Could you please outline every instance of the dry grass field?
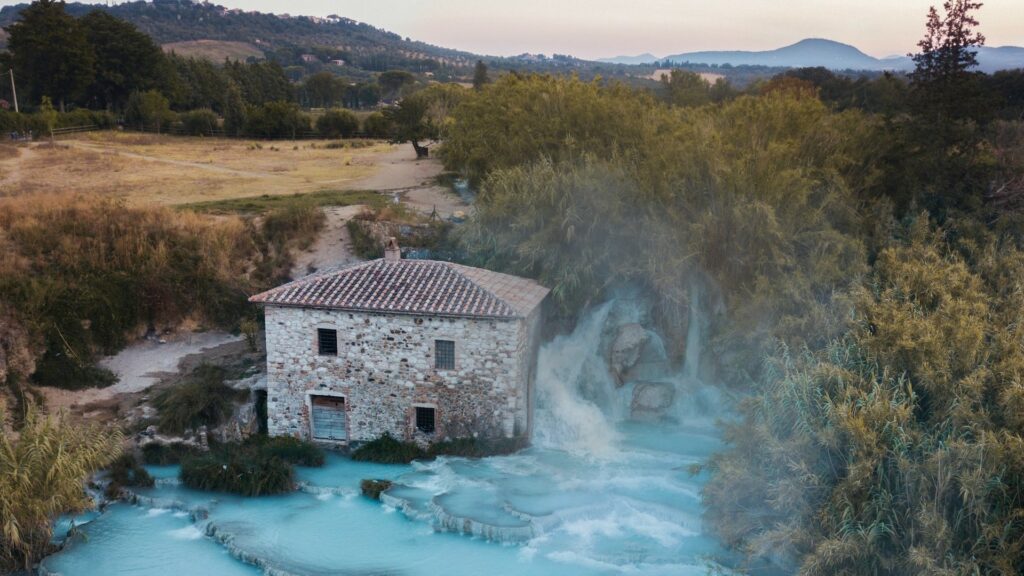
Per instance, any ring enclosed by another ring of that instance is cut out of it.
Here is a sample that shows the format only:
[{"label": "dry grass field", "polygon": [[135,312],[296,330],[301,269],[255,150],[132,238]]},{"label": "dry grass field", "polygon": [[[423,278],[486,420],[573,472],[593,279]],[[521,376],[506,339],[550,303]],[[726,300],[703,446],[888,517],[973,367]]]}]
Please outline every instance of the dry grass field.
[{"label": "dry grass field", "polygon": [[[432,163],[415,161],[412,150],[380,143],[351,143],[342,148],[329,148],[327,141],[286,141],[262,142],[243,140],[170,136],[115,132],[94,132],[59,141],[52,147],[46,143],[19,145],[0,144],[0,197],[53,192],[78,192],[123,198],[131,205],[173,205],[270,195],[279,195],[331,190],[384,189],[419,185],[440,170]],[[380,178],[393,171],[395,178]]]}]

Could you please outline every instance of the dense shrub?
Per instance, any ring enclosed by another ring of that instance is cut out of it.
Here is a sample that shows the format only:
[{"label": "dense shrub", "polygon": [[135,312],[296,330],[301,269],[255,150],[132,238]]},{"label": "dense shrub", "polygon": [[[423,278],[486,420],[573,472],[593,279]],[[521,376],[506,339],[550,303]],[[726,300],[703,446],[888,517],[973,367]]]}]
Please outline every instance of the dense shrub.
[{"label": "dense shrub", "polygon": [[389,137],[391,132],[391,123],[381,112],[374,112],[365,118],[363,122],[363,133],[366,137],[371,138],[385,139]]},{"label": "dense shrub", "polygon": [[218,117],[212,110],[206,109],[199,109],[186,112],[179,115],[179,120],[181,123],[182,132],[187,135],[198,136],[212,136],[218,129]]},{"label": "dense shrub", "polygon": [[391,464],[408,463],[417,459],[425,458],[428,454],[414,443],[399,441],[386,432],[381,437],[361,445],[351,454],[352,460]]},{"label": "dense shrub", "polygon": [[131,128],[145,131],[166,132],[175,119],[175,114],[170,110],[169,100],[156,90],[150,90],[145,92],[133,92],[129,97],[124,113],[126,125]]},{"label": "dense shrub", "polygon": [[370,234],[366,226],[360,221],[354,218],[345,223],[349,233],[353,253],[364,259],[371,259],[383,257],[383,245],[374,236]]},{"label": "dense shrub", "polygon": [[321,137],[332,139],[343,138],[350,138],[356,135],[359,130],[359,123],[358,119],[354,113],[348,110],[342,109],[330,109],[317,119],[316,124],[316,128]]},{"label": "dense shrub", "polygon": [[502,76],[485,90],[469,94],[453,113],[454,122],[449,124],[443,147],[443,158],[447,169],[466,174],[474,184],[479,184],[493,169],[520,166],[544,158],[556,162],[573,158],[585,152],[600,158],[631,154],[645,148],[652,133],[672,120],[664,108],[655,105],[653,99],[619,84],[604,89],[599,81],[586,82],[566,77],[506,74]]},{"label": "dense shrub", "polygon": [[57,119],[56,127],[60,128],[67,127],[73,127],[94,126],[100,129],[111,129],[117,126],[117,118],[112,112],[100,110],[77,109],[70,112],[58,114]]},{"label": "dense shrub", "polygon": [[288,278],[291,272],[292,254],[295,249],[306,249],[314,242],[325,224],[327,216],[314,204],[289,203],[279,208],[272,209],[265,213],[258,238],[263,249],[262,257],[255,269],[258,277],[274,279],[278,281]]},{"label": "dense shrub", "polygon": [[[7,110],[0,110],[0,137],[5,140],[11,132],[26,133],[32,132],[38,136],[47,134],[47,126],[45,121],[39,113],[17,113]],[[77,109],[67,113],[56,113],[55,128],[94,126],[100,129],[110,129],[116,127],[117,119],[115,115],[106,111],[96,111],[84,109]]]},{"label": "dense shrub", "polygon": [[213,427],[226,420],[233,413],[235,401],[247,397],[248,391],[238,391],[224,384],[226,372],[224,368],[210,365],[201,365],[191,373],[186,381],[163,391],[155,398],[154,404],[159,412],[159,429],[166,433],[180,434],[188,429],[195,429],[201,426]]},{"label": "dense shrub", "polygon": [[180,464],[183,459],[193,456],[197,454],[197,450],[193,447],[180,442],[176,442],[168,444],[164,444],[156,442],[152,442],[143,446],[141,450],[143,463],[147,465],[165,465]]},{"label": "dense shrub", "polygon": [[6,140],[10,132],[43,134],[47,131],[46,122],[38,115],[22,113],[16,113],[12,111],[0,109],[0,135]]},{"label": "dense shrub", "polygon": [[322,211],[317,206],[293,204],[269,212],[265,215],[262,229],[263,235],[269,245],[283,249],[291,242],[299,249],[306,249],[315,241],[326,220]]},{"label": "dense shrub", "polygon": [[59,386],[66,389],[101,388],[113,385],[118,381],[117,375],[108,369],[83,362],[63,349],[61,342],[51,340],[47,345],[44,355],[37,363],[36,369],[32,376],[32,381],[38,384]]},{"label": "dense shrub", "polygon": [[207,454],[188,458],[183,461],[180,473],[181,481],[188,487],[201,490],[232,493],[248,496],[258,496],[285,493],[295,489],[294,471],[291,465],[280,458],[264,456],[247,451],[231,450],[224,448]]},{"label": "dense shrub", "polygon": [[119,497],[122,488],[131,487],[152,487],[155,483],[154,479],[138,462],[134,454],[125,453],[111,464],[108,470],[109,476],[109,483],[106,490],[106,495],[111,498]]},{"label": "dense shrub", "polygon": [[247,136],[258,138],[275,139],[294,139],[305,136],[310,130],[310,119],[308,115],[300,111],[297,105],[292,102],[269,102],[260,106],[250,108],[247,115],[245,132]]},{"label": "dense shrub", "polygon": [[255,496],[288,492],[295,488],[293,465],[312,466],[322,466],[325,455],[316,445],[296,439],[282,437],[276,438],[254,437],[241,444],[219,446],[207,454],[185,457],[182,462],[181,479],[185,485],[197,489],[235,493],[248,496]]},{"label": "dense shrub", "polygon": [[325,455],[323,450],[315,444],[288,436],[267,437],[257,436],[250,440],[247,444],[253,446],[262,455],[279,458],[294,465],[310,467],[319,467],[323,465],[325,460]]},{"label": "dense shrub", "polygon": [[854,330],[824,348],[791,354],[783,349],[768,360],[772,368],[743,408],[744,420],[727,428],[731,449],[711,460],[713,475],[705,493],[711,524],[727,543],[758,559],[770,559],[802,574],[1015,574],[1024,572],[1024,527],[1019,520],[1024,504],[1024,374],[1024,349],[1019,345],[1024,296],[1020,289],[1024,252],[1011,241],[970,220],[950,223],[950,246],[922,215],[880,252],[868,282],[858,291]]}]

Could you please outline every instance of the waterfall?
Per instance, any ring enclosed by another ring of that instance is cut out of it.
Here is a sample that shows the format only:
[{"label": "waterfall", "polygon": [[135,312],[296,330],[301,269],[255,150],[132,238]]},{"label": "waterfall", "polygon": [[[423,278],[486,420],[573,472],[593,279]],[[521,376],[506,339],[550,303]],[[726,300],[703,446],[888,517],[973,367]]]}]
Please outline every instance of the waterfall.
[{"label": "waterfall", "polygon": [[618,437],[612,416],[614,410],[615,386],[608,371],[606,360],[601,356],[603,332],[614,302],[608,302],[587,313],[571,334],[559,336],[541,348],[538,359],[537,385],[538,399],[535,417],[534,443],[539,446],[595,454],[604,454],[611,451]]},{"label": "waterfall", "polygon": [[[607,302],[586,312],[572,333],[559,336],[541,348],[538,359],[537,387],[538,397],[535,419],[534,443],[540,446],[594,455],[606,455],[612,453],[619,436],[615,424],[628,418],[645,418],[630,413],[637,404],[636,392],[641,395],[640,405],[650,408],[650,401],[671,403],[675,393],[665,390],[666,386],[678,393],[680,388],[692,388],[699,383],[699,370],[703,336],[700,291],[695,281],[691,286],[691,301],[683,369],[681,373],[673,373],[661,337],[649,328],[644,328],[645,335],[639,352],[625,374],[627,380],[617,385],[609,364],[609,352],[620,330],[650,322],[641,300],[630,294]],[[648,417],[658,418],[657,412]]]}]

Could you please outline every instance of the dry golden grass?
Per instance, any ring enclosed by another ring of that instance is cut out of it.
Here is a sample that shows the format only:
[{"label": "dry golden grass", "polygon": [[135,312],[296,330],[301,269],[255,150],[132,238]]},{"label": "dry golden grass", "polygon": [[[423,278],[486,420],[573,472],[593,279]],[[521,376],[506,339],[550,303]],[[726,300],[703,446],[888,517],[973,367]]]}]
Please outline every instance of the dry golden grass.
[{"label": "dry golden grass", "polygon": [[15,145],[5,144],[0,144],[0,160],[14,158],[16,158],[18,155],[17,147]]},{"label": "dry golden grass", "polygon": [[393,149],[384,143],[363,148],[327,148],[325,141],[272,142],[186,137],[114,132],[95,132],[60,142],[57,147],[37,145],[0,150],[0,197],[51,192],[76,192],[123,198],[133,205],[171,205],[266,195],[290,194],[330,189],[343,189],[373,173],[381,155]]},{"label": "dry golden grass", "polygon": [[261,59],[265,57],[264,52],[252,44],[245,42],[209,40],[209,39],[165,43],[161,46],[165,52],[173,52],[180,56],[186,57],[203,58],[217,64],[223,63],[225,59],[238,60],[244,62],[250,57]]}]

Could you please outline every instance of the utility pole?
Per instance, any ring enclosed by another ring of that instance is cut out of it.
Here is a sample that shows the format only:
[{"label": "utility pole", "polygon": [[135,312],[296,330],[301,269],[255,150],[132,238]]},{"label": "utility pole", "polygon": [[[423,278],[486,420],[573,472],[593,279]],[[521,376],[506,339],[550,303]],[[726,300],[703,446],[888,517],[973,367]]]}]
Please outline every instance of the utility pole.
[{"label": "utility pole", "polygon": [[9,71],[11,82],[12,96],[13,96],[15,111],[17,113],[19,113],[19,109],[17,96],[16,91],[14,78],[13,69],[10,69]]}]

